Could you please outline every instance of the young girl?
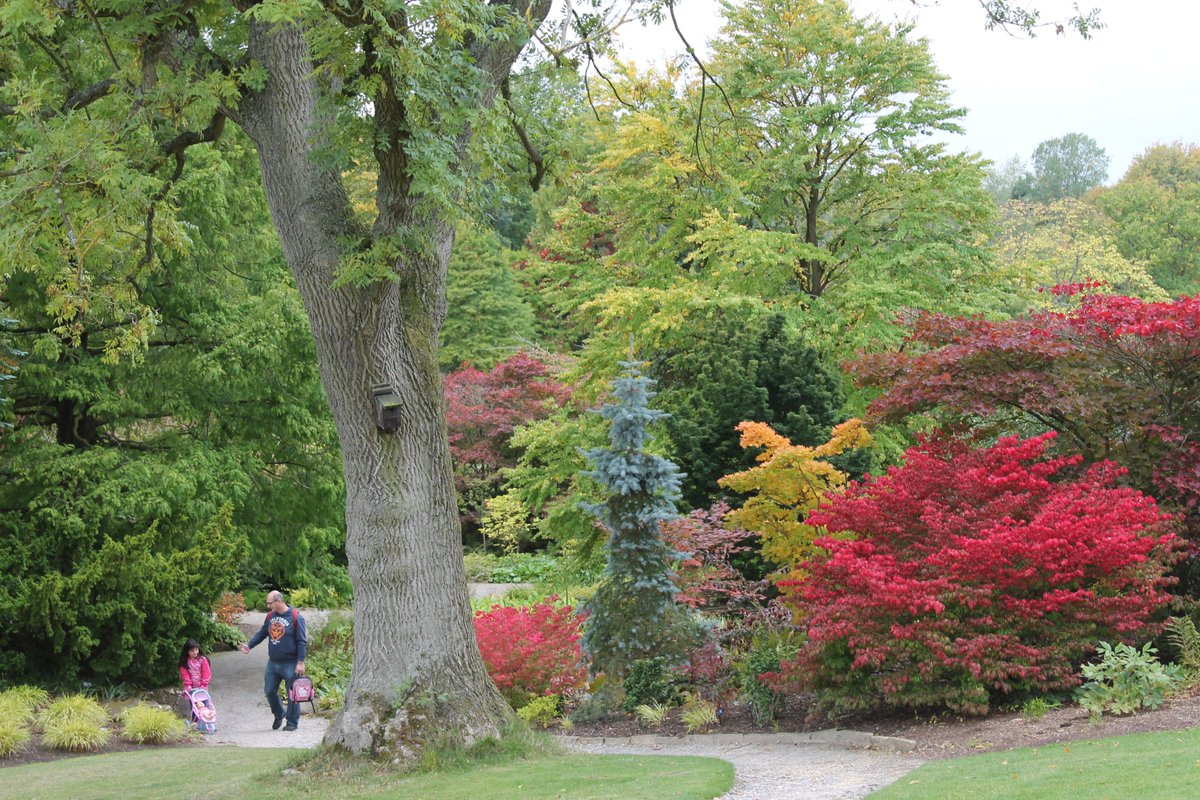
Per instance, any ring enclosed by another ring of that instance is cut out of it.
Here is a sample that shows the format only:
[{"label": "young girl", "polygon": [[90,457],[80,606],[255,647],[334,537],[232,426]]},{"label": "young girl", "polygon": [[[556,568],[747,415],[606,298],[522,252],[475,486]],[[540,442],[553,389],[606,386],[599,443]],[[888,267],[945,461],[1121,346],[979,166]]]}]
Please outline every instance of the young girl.
[{"label": "young girl", "polygon": [[199,643],[192,639],[188,639],[184,646],[179,659],[179,667],[184,689],[189,690],[196,688],[207,689],[211,679],[211,669],[208,658],[201,654]]}]

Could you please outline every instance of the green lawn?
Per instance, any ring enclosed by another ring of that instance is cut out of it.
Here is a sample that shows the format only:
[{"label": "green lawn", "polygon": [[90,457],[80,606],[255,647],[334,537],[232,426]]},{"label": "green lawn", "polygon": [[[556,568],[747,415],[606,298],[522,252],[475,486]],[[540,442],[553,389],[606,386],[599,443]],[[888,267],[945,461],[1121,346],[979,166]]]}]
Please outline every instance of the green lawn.
[{"label": "green lawn", "polygon": [[561,800],[708,800],[730,790],[734,774],[728,762],[696,757],[541,755],[505,763],[410,776],[376,776],[359,770],[333,778],[282,777],[279,773],[298,757],[291,750],[204,747],[160,749],[65,759],[53,762],[0,769],[0,794],[6,800],[211,800],[222,797],[243,800],[360,800]]},{"label": "green lawn", "polygon": [[928,763],[885,788],[869,796],[870,800],[1020,800],[1133,800],[1178,800],[1191,794],[1200,779],[1200,729],[1141,734],[992,753]]}]

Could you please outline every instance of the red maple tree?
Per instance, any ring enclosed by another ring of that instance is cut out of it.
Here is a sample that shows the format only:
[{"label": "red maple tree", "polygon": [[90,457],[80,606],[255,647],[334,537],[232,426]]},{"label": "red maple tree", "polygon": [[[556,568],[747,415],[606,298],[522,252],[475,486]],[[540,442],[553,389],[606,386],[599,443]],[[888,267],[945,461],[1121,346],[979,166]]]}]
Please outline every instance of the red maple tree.
[{"label": "red maple tree", "polygon": [[460,509],[465,529],[477,526],[486,499],[497,494],[501,481],[500,469],[516,464],[516,454],[508,443],[516,426],[547,416],[564,403],[571,393],[571,387],[555,379],[548,365],[523,351],[499,363],[486,373],[467,364],[445,376],[443,384],[447,407],[447,423]]},{"label": "red maple tree", "polygon": [[[1152,495],[1180,516],[1185,536],[1200,543],[1200,297],[1184,297],[1171,302],[1152,303],[1124,296],[1083,295],[1075,309],[1064,313],[1043,311],[1000,322],[923,313],[913,325],[909,340],[896,352],[864,356],[849,366],[860,386],[879,387],[885,392],[870,406],[871,419],[897,420],[914,413],[933,412],[949,424],[970,426],[994,434],[1028,432],[1031,426],[1060,433],[1059,450],[1080,453],[1089,464],[1108,458],[1127,468],[1130,484]],[[1076,294],[1090,287],[1059,287],[1059,294]]]},{"label": "red maple tree", "polygon": [[674,581],[677,588],[676,601],[694,609],[740,622],[751,623],[767,616],[767,582],[747,579],[734,565],[733,560],[737,554],[754,550],[756,535],[741,528],[727,526],[726,517],[730,509],[726,503],[719,502],[708,509],[700,509],[678,518],[660,524],[663,540],[673,549],[683,555],[675,572]]},{"label": "red maple tree", "polygon": [[810,515],[809,522],[833,533],[854,533],[852,540],[827,536],[816,542],[826,553],[808,561],[788,598],[810,638],[798,657],[772,678],[779,684],[818,688],[834,706],[847,708],[876,706],[947,707],[965,713],[985,713],[994,696],[1025,692],[1043,693],[1076,685],[1075,666],[1102,640],[1115,641],[1154,633],[1152,615],[1168,601],[1166,574],[1177,544],[1169,519],[1150,497],[1116,483],[1125,470],[1109,461],[1084,466],[1079,456],[1046,457],[1054,432],[1029,439],[1004,438],[989,448],[973,449],[961,439],[931,438],[907,452],[904,465],[849,487]]}]

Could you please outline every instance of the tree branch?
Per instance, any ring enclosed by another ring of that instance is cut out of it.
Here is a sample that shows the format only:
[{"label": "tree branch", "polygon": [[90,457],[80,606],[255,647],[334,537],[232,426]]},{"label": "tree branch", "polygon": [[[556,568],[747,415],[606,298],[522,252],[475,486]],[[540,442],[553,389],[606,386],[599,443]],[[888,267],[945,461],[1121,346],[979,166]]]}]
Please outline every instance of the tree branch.
[{"label": "tree branch", "polygon": [[70,111],[86,107],[92,103],[106,96],[116,84],[115,79],[105,79],[86,88],[73,93],[64,100],[59,112],[64,114]]},{"label": "tree branch", "polygon": [[700,104],[697,115],[696,130],[694,136],[694,147],[697,161],[701,161],[700,148],[700,139],[706,93],[705,88],[707,82],[711,82],[721,94],[731,117],[736,118],[736,114],[729,98],[722,86],[708,70],[680,28],[675,12],[675,0],[668,0],[667,6],[674,29],[678,37],[685,47],[686,51],[700,70],[702,76]]},{"label": "tree branch", "polygon": [[512,102],[509,76],[507,74],[501,82],[500,87],[501,94],[507,105],[509,112],[509,118],[534,169],[534,173],[529,181],[531,187],[535,192],[539,189],[547,168],[542,154],[531,141],[525,129],[518,120],[512,106]]},{"label": "tree branch", "polygon": [[92,22],[95,29],[114,69],[118,75],[121,71],[121,66],[117,60],[108,40],[91,5],[85,0],[81,0],[81,4]]}]

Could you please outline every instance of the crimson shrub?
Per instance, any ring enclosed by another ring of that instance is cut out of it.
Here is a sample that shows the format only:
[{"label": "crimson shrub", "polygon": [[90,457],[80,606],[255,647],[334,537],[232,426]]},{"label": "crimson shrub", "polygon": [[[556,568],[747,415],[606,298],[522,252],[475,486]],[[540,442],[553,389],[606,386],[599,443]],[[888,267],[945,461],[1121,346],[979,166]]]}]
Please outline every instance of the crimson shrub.
[{"label": "crimson shrub", "polygon": [[523,707],[532,697],[561,694],[564,690],[581,686],[586,681],[586,671],[578,641],[581,635],[581,620],[570,606],[555,606],[553,597],[545,602],[526,607],[493,606],[490,610],[476,612],[474,621],[479,647],[489,674],[508,702],[515,708]]},{"label": "crimson shrub", "polygon": [[823,690],[825,700],[842,709],[874,706],[945,707],[965,713],[985,713],[996,694],[1057,691],[1077,684],[1076,666],[1100,640],[1130,639],[1155,632],[1150,616],[1168,601],[1166,571],[1179,543],[1153,499],[1115,483],[1125,470],[1107,461],[1083,467],[1079,456],[1048,458],[1044,452],[1056,434],[1048,433],[1031,439],[1005,438],[981,450],[959,440],[935,437],[908,451],[904,465],[849,487],[810,515],[809,522],[834,532],[854,532],[856,540],[822,538],[816,542],[825,552],[802,566],[808,577],[794,580],[792,602],[807,626],[809,642],[774,678],[778,685],[801,684]]}]

